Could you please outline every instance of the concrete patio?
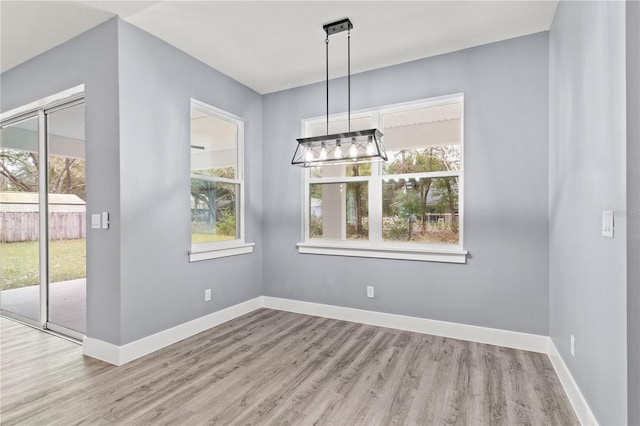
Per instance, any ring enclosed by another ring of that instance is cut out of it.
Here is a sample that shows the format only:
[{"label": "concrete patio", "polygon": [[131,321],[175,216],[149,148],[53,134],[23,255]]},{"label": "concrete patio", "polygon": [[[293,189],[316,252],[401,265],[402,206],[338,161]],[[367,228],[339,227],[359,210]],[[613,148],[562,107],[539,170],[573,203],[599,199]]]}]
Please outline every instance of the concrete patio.
[{"label": "concrete patio", "polygon": [[[86,331],[86,279],[77,279],[50,284],[49,299],[49,322],[83,333]],[[0,304],[3,311],[16,314],[34,320],[39,320],[39,286],[36,285],[0,291]]]}]

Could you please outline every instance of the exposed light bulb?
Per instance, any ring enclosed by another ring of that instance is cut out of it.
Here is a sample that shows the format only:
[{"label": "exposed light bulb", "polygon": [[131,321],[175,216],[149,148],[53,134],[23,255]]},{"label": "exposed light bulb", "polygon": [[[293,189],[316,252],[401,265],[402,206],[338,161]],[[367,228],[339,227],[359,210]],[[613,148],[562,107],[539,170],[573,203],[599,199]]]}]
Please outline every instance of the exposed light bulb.
[{"label": "exposed light bulb", "polygon": [[350,157],[353,158],[357,158],[358,154],[357,148],[355,143],[353,141],[350,148]]},{"label": "exposed light bulb", "polygon": [[313,153],[311,149],[307,149],[305,155],[305,160],[308,162],[310,162],[314,160],[314,158]]},{"label": "exposed light bulb", "polygon": [[366,150],[367,155],[372,156],[374,153],[374,148],[373,144],[372,139],[369,135],[369,137],[367,145]]},{"label": "exposed light bulb", "polygon": [[343,157],[341,146],[340,142],[338,140],[334,153],[334,158],[339,159]]},{"label": "exposed light bulb", "polygon": [[327,152],[325,143],[323,141],[322,146],[320,152],[320,159],[324,161],[327,157]]}]

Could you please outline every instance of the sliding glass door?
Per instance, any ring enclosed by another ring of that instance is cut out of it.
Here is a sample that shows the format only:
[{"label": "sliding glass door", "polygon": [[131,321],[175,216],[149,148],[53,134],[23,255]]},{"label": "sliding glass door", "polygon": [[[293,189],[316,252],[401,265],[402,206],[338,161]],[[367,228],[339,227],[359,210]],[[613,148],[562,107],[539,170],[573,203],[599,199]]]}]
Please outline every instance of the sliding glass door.
[{"label": "sliding glass door", "polygon": [[36,110],[25,118],[2,126],[0,174],[0,228],[1,232],[0,263],[2,267],[0,282],[0,306],[2,314],[79,339],[84,335],[86,326],[86,208],[84,112],[84,100],[80,99],[50,108]]},{"label": "sliding glass door", "polygon": [[40,284],[41,280],[40,269],[40,238],[39,231],[40,215],[39,130],[38,115],[11,124],[1,128],[0,166],[0,231],[1,235],[0,250],[1,279],[0,306],[3,312],[9,312],[23,319],[40,322]]},{"label": "sliding glass door", "polygon": [[47,167],[48,194],[48,328],[64,332],[61,327],[84,334],[85,330],[86,288],[86,216],[84,116],[84,102],[65,106],[47,112],[48,169]]}]

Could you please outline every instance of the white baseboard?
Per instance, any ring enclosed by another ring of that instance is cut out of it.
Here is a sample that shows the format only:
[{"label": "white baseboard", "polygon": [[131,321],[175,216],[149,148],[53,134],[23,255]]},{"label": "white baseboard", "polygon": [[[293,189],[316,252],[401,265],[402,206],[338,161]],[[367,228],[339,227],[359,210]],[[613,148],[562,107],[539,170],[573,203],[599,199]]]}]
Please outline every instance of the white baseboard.
[{"label": "white baseboard", "polygon": [[85,336],[83,340],[83,354],[109,363],[115,365],[120,365],[124,364],[120,360],[120,347],[116,345],[96,339],[87,337]]},{"label": "white baseboard", "polygon": [[252,299],[193,320],[124,345],[119,346],[92,338],[85,338],[83,353],[88,356],[102,360],[115,365],[121,365],[168,346],[228,321],[262,307],[262,296]]},{"label": "white baseboard", "polygon": [[324,317],[441,336],[537,352],[548,353],[548,336],[543,336],[502,330],[386,313],[271,297],[261,296],[202,317],[121,346],[116,345],[93,338],[85,337],[83,354],[116,365],[121,365],[180,341],[206,330],[262,307],[304,314]]},{"label": "white baseboard", "polygon": [[341,320],[378,326],[441,336],[476,342],[542,353],[547,353],[548,347],[548,337],[544,336],[462,324],[420,318],[351,308],[264,296],[262,307]]},{"label": "white baseboard", "polygon": [[599,425],[595,417],[578,386],[551,338],[548,338],[548,355],[559,379],[575,411],[581,425],[586,426]]},{"label": "white baseboard", "polygon": [[267,308],[323,317],[403,330],[435,335],[476,342],[547,354],[582,425],[599,425],[596,419],[551,339],[547,336],[530,334],[427,319],[322,304],[264,296],[262,296],[262,306]]},{"label": "white baseboard", "polygon": [[407,316],[287,299],[265,296],[260,296],[202,317],[121,346],[115,345],[92,338],[84,338],[84,354],[117,365],[121,365],[187,338],[262,307],[272,309],[323,317],[440,336],[548,354],[552,364],[582,425],[598,425],[596,419],[551,339],[547,336],[530,334]]}]

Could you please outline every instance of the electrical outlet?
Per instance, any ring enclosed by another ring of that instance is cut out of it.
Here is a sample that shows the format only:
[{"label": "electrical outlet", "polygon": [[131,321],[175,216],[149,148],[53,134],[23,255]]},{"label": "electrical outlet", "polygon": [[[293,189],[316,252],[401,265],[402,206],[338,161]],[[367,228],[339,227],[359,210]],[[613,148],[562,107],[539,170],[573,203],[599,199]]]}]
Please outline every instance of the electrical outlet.
[{"label": "electrical outlet", "polygon": [[372,286],[367,286],[367,297],[370,298],[374,298],[374,287]]},{"label": "electrical outlet", "polygon": [[205,289],[205,294],[204,298],[205,302],[211,301],[212,296],[211,293],[211,289]]},{"label": "electrical outlet", "polygon": [[570,352],[573,358],[574,356],[575,358],[575,337],[572,335],[570,335]]}]

